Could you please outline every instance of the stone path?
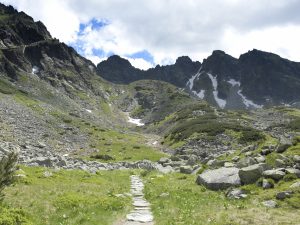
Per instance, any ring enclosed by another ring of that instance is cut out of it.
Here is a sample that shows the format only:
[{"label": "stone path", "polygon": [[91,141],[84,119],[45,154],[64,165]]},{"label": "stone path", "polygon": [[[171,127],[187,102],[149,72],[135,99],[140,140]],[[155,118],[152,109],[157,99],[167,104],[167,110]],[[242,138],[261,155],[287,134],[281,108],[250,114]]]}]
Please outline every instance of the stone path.
[{"label": "stone path", "polygon": [[142,225],[140,224],[147,225],[152,225],[154,224],[153,220],[153,216],[151,212],[150,203],[145,200],[143,191],[144,187],[144,184],[143,184],[141,179],[136,175],[132,175],[131,178],[131,193],[133,197],[133,202],[134,210],[132,211],[126,216],[127,220],[124,225]]}]

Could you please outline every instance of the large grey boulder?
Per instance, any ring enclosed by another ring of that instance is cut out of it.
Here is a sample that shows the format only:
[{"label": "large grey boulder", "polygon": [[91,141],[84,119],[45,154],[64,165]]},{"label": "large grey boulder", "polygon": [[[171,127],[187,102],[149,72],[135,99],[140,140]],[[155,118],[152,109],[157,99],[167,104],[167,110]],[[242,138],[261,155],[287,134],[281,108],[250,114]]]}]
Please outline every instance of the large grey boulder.
[{"label": "large grey boulder", "polygon": [[250,184],[254,183],[261,177],[263,172],[266,168],[266,165],[264,164],[257,164],[253,165],[250,166],[246,167],[245,167],[239,170],[239,176],[243,184]]},{"label": "large grey boulder", "polygon": [[223,167],[218,169],[212,170],[208,170],[199,175],[196,181],[198,185],[203,185],[209,189],[214,190],[223,190],[233,186],[237,186],[241,185],[241,181],[239,175],[238,176],[239,169],[237,168],[227,168]]}]

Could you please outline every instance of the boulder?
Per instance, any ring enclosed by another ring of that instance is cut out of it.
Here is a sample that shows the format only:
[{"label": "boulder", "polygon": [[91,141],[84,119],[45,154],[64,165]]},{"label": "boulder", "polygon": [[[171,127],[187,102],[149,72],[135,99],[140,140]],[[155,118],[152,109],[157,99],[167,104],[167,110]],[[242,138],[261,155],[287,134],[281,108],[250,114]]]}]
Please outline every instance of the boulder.
[{"label": "boulder", "polygon": [[256,160],[254,160],[254,159],[250,157],[247,157],[242,159],[237,163],[237,167],[240,168],[247,167],[251,165],[257,164]]},{"label": "boulder", "polygon": [[289,168],[288,168],[284,170],[287,172],[285,173],[289,174],[293,174],[297,176],[299,179],[300,177],[300,170],[299,169]]},{"label": "boulder", "polygon": [[39,166],[49,167],[53,167],[53,163],[51,159],[48,157],[38,157],[36,158],[31,160],[30,163],[33,164],[37,164]]},{"label": "boulder", "polygon": [[292,143],[288,142],[284,143],[282,143],[279,145],[278,146],[276,149],[277,154],[278,153],[282,153],[285,152],[288,148],[292,146]]},{"label": "boulder", "polygon": [[286,167],[286,163],[282,160],[280,159],[276,159],[275,162],[275,166],[278,168]]},{"label": "boulder", "polygon": [[294,155],[293,160],[294,162],[299,163],[300,163],[300,156],[298,155]]},{"label": "boulder", "polygon": [[216,159],[212,159],[211,161],[210,159],[207,163],[208,166],[215,167],[220,167],[224,166],[225,161],[220,161]]},{"label": "boulder", "polygon": [[271,178],[277,181],[281,179],[285,176],[285,172],[281,171],[283,170],[277,169],[273,169],[271,170],[267,170],[263,172],[263,176],[266,178]]},{"label": "boulder", "polygon": [[238,174],[239,170],[239,169],[234,167],[232,168],[227,168],[223,167],[218,169],[212,170],[208,170],[199,175],[196,181],[198,185],[203,185],[209,189],[214,190],[223,190],[233,186],[239,186],[241,183],[241,181]]},{"label": "boulder", "polygon": [[258,163],[264,163],[266,160],[267,159],[263,156],[261,155],[254,158]]},{"label": "boulder", "polygon": [[160,158],[160,161],[159,159],[158,163],[163,164],[168,163],[169,162],[169,158],[163,157],[164,158]]},{"label": "boulder", "polygon": [[192,167],[187,165],[188,166],[181,166],[180,169],[180,173],[189,174],[191,174],[193,172],[193,168]]},{"label": "boulder", "polygon": [[256,164],[254,165],[250,165],[252,166],[245,167],[239,170],[239,173],[238,173],[242,183],[245,184],[251,184],[256,182],[262,175],[262,174],[266,167],[264,164]]}]

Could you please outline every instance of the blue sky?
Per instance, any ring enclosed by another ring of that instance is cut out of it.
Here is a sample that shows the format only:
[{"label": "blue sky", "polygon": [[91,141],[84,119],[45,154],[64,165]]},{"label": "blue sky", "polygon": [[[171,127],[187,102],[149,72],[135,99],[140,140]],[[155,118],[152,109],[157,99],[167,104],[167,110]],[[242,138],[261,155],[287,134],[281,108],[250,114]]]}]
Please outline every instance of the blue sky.
[{"label": "blue sky", "polygon": [[164,65],[174,63],[179,56],[187,55],[193,60],[201,61],[209,56],[213,50],[220,49],[237,58],[242,54],[254,48],[275,53],[295,61],[300,61],[300,15],[299,11],[300,5],[300,0],[251,0],[251,5],[248,0],[187,0],[183,1],[177,0],[103,0],[99,1],[95,0],[1,0],[6,4],[10,4],[32,16],[36,20],[40,20],[46,25],[52,36],[74,47],[81,54],[96,64],[113,54],[119,55],[128,59],[133,66],[143,69],[156,66],[158,64]]}]

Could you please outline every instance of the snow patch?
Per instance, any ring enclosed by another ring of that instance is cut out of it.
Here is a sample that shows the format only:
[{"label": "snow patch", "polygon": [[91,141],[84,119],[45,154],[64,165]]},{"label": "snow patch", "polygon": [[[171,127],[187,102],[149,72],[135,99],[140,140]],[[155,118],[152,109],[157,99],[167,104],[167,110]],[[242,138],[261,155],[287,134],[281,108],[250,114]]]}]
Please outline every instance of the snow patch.
[{"label": "snow patch", "polygon": [[218,93],[217,86],[218,88],[217,75],[215,78],[212,74],[208,73],[207,74],[212,82],[213,88],[214,89],[213,93],[215,100],[220,108],[224,108],[226,104],[226,100],[221,99],[218,97]]},{"label": "snow patch", "polygon": [[238,93],[238,95],[240,95],[243,101],[243,102],[247,108],[251,107],[251,106],[255,108],[263,108],[263,106],[261,105],[256,104],[252,101],[246,98],[247,97],[243,95],[241,90],[239,90]]},{"label": "snow patch", "polygon": [[[252,107],[257,108],[261,108],[264,106],[256,104],[252,101],[248,99],[247,98],[247,97],[242,94],[242,90],[240,90],[236,93],[242,98],[242,100],[244,104],[247,108]],[[240,82],[233,79],[228,80],[230,81],[226,81],[233,86],[237,86],[240,87],[241,85],[241,83]]]},{"label": "snow patch", "polygon": [[204,99],[205,94],[205,90],[199,90],[201,91],[197,93],[196,91],[192,91],[192,93],[202,100],[203,99]]},{"label": "snow patch", "polygon": [[240,82],[233,79],[228,80],[230,81],[226,81],[233,86],[239,86],[242,84]]},{"label": "snow patch", "polygon": [[33,66],[32,69],[32,74],[35,74],[39,72],[39,68],[37,66]]},{"label": "snow patch", "polygon": [[194,85],[194,81],[198,79],[200,76],[200,75],[204,73],[203,70],[201,73],[202,66],[201,66],[197,73],[191,77],[188,81],[186,85],[192,93],[198,97],[198,98],[203,99],[205,95],[205,90],[201,90],[198,92],[194,91],[193,89]]},{"label": "snow patch", "polygon": [[145,124],[141,122],[141,119],[137,119],[131,118],[129,115],[128,122],[134,124],[139,127],[142,126],[146,125]]}]

